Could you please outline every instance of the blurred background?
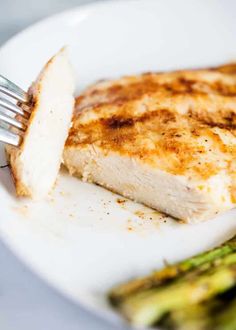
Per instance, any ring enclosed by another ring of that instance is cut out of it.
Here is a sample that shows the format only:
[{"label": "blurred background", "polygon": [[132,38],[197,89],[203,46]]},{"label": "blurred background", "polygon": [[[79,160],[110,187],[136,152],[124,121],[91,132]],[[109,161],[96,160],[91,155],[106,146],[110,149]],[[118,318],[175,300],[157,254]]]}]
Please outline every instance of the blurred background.
[{"label": "blurred background", "polygon": [[[4,244],[0,240],[0,327],[1,330],[94,330],[114,330],[119,328],[113,326],[86,312],[78,306],[67,300],[32,273],[12,254]],[[77,6],[97,1],[95,0],[41,0],[37,1],[27,0],[0,0],[0,46],[8,39],[21,30],[33,23],[52,14]]]},{"label": "blurred background", "polygon": [[13,35],[26,27],[31,24],[37,21],[50,15],[76,6],[99,1],[97,0],[41,0],[37,1],[27,0],[0,0],[0,44],[1,44],[8,39]]}]

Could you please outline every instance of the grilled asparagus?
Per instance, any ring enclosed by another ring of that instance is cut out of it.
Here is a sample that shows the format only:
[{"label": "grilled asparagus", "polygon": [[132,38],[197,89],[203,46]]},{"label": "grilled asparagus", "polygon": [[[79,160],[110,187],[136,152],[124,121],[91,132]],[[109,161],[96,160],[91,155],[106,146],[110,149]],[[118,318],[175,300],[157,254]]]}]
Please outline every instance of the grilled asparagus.
[{"label": "grilled asparagus", "polygon": [[120,305],[120,309],[124,316],[133,324],[139,326],[148,326],[157,322],[167,313],[172,310],[186,307],[190,305],[196,304],[209,299],[233,287],[236,283],[236,253],[235,253],[226,257],[225,264],[209,270],[198,276],[188,279],[180,280],[160,288],[153,288],[135,294],[129,297]]},{"label": "grilled asparagus", "polygon": [[122,284],[112,289],[109,295],[110,300],[114,305],[118,304],[123,300],[129,296],[133,294],[150,288],[159,286],[176,278],[194,269],[198,268],[203,265],[206,265],[203,267],[211,267],[215,263],[219,262],[225,256],[235,251],[236,251],[236,235],[234,237],[220,246],[213,249],[190,258],[180,262],[174,265],[167,266],[167,267],[158,271],[153,272],[151,275],[133,280],[129,281],[128,283]]},{"label": "grilled asparagus", "polygon": [[109,296],[110,300],[131,323],[137,326],[147,326],[155,324],[165,319],[165,328],[184,330],[207,330],[212,328],[214,323],[214,329],[223,330],[222,326],[227,325],[229,330],[234,329],[234,311],[236,311],[236,304],[231,303],[228,310],[221,309],[219,316],[212,321],[212,312],[219,303],[217,297],[236,286],[236,236],[220,246],[171,266],[168,266],[162,270],[155,272],[151,275],[121,285],[113,289]]}]

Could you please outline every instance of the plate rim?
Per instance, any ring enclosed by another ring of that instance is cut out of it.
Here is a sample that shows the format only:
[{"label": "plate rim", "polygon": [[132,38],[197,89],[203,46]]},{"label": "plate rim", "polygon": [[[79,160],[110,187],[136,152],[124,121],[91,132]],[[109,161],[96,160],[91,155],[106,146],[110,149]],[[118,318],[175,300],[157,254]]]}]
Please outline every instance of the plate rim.
[{"label": "plate rim", "polygon": [[59,19],[62,16],[68,16],[74,13],[74,12],[78,12],[79,13],[88,10],[88,11],[93,10],[95,6],[96,7],[111,6],[117,5],[119,1],[119,4],[124,5],[128,4],[129,3],[150,2],[155,3],[155,0],[97,0],[99,1],[94,2],[94,0],[92,2],[86,3],[79,5],[72,6],[71,8],[59,11],[50,15],[37,20],[34,23],[30,24],[24,28],[20,29],[20,31],[15,33],[0,45],[0,54],[2,53],[1,52],[18,38],[22,36],[23,34],[27,33],[31,30],[36,28],[39,26],[49,22],[51,20]]}]

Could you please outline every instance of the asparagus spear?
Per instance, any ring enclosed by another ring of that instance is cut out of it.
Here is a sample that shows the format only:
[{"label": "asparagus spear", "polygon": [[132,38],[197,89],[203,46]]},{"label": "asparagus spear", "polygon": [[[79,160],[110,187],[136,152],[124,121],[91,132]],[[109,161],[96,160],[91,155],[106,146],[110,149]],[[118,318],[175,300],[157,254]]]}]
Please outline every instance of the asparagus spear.
[{"label": "asparagus spear", "polygon": [[136,279],[124,284],[122,284],[116,287],[110,292],[109,297],[110,300],[113,305],[117,305],[124,299],[133,294],[143,290],[158,286],[171,280],[202,265],[206,265],[209,269],[216,261],[229,254],[236,251],[236,235],[232,239],[226,242],[220,246],[213,249],[190,258],[171,266],[171,265],[161,270],[156,271],[149,276],[144,277]]},{"label": "asparagus spear", "polygon": [[236,288],[234,285],[234,288],[225,292],[221,295],[216,298],[210,300],[200,304],[195,304],[187,307],[183,309],[178,309],[171,312],[162,320],[160,324],[164,329],[175,330],[207,330],[211,329],[218,330],[236,330]]},{"label": "asparagus spear", "polygon": [[160,324],[164,329],[175,330],[207,330],[212,329],[216,330],[214,326],[214,321],[213,323],[214,318],[213,316],[220,312],[223,308],[224,304],[221,300],[214,298],[209,301],[198,304],[191,305],[185,308],[175,310],[170,312],[168,316],[164,318],[164,319]]},{"label": "asparagus spear", "polygon": [[174,310],[161,324],[163,328],[171,330],[209,330],[211,327],[211,306],[201,304],[197,304],[186,308]]},{"label": "asparagus spear", "polygon": [[234,301],[230,303],[230,305],[221,313],[215,318],[215,323],[214,330],[235,330],[236,328],[236,299],[234,299]]},{"label": "asparagus spear", "polygon": [[232,253],[224,258],[224,264],[207,271],[200,275],[189,279],[185,278],[160,288],[154,288],[141,292],[136,293],[124,300],[120,307],[121,311],[130,322],[137,326],[146,326],[151,325],[160,320],[163,315],[170,311],[182,308],[185,308],[190,305],[196,304],[209,299],[233,287],[236,283],[236,253]]}]

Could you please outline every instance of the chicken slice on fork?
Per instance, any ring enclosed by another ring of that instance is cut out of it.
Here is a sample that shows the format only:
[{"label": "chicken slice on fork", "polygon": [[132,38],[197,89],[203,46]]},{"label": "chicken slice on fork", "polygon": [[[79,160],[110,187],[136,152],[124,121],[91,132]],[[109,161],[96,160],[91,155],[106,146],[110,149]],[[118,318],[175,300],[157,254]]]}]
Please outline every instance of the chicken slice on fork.
[{"label": "chicken slice on fork", "polygon": [[7,146],[6,150],[8,155],[12,172],[15,181],[17,196],[27,196],[38,199],[46,196],[55,183],[60,166],[64,144],[69,131],[74,104],[74,78],[72,68],[68,59],[67,50],[64,48],[53,57],[46,64],[36,80],[28,90],[30,101],[31,112],[26,130],[24,134],[22,143],[19,147]]}]

